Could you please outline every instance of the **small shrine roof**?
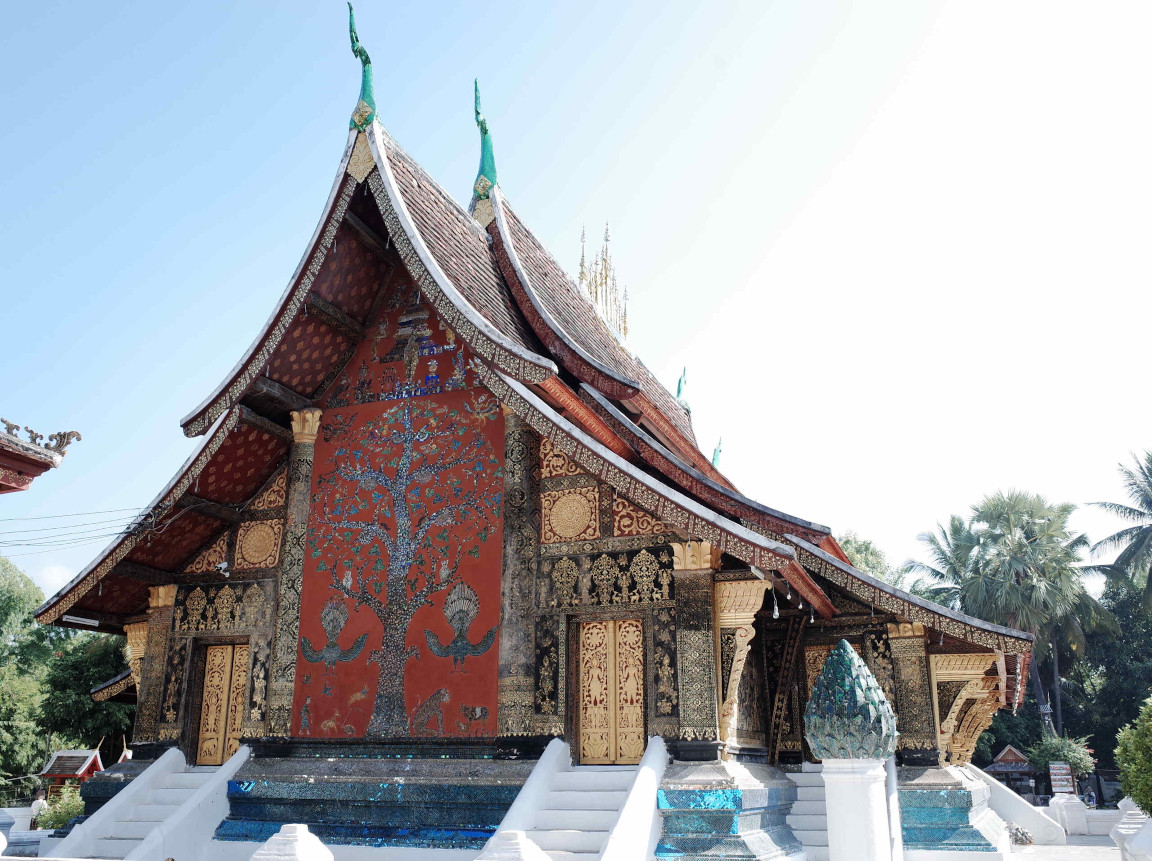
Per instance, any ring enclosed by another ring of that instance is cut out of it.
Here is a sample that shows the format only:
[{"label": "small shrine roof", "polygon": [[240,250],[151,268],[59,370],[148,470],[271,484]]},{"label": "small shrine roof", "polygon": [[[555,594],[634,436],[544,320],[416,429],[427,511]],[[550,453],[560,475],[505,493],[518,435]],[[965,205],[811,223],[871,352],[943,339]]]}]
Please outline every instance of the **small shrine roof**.
[{"label": "small shrine roof", "polygon": [[91,766],[95,765],[94,771],[99,771],[103,769],[98,749],[90,750],[63,750],[55,752],[40,774],[49,777],[75,777],[82,776],[90,770]]},{"label": "small shrine roof", "polygon": [[16,423],[0,417],[0,424],[3,428],[0,432],[0,493],[23,490],[30,486],[34,479],[48,470],[59,466],[69,445],[82,438],[79,433],[72,431],[49,434],[47,444],[40,443],[44,436],[29,427],[22,428],[29,439],[25,440],[18,437],[21,427]]}]

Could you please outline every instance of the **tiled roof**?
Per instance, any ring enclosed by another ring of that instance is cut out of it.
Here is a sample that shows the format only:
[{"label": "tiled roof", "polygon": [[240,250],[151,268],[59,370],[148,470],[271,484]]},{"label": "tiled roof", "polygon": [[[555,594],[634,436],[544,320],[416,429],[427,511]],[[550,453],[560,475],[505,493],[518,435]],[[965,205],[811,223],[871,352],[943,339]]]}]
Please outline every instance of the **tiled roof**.
[{"label": "tiled roof", "polygon": [[386,139],[389,163],[400,191],[421,236],[443,271],[472,307],[514,343],[534,353],[545,352],[521,315],[497,267],[483,230],[407,153],[390,139]]},{"label": "tiled roof", "polygon": [[683,407],[644,364],[619,343],[582,289],[572,281],[555,259],[503,198],[503,205],[518,255],[536,289],[536,295],[568,336],[596,360],[622,377],[639,382],[645,396],[687,440],[696,443],[690,417]]}]

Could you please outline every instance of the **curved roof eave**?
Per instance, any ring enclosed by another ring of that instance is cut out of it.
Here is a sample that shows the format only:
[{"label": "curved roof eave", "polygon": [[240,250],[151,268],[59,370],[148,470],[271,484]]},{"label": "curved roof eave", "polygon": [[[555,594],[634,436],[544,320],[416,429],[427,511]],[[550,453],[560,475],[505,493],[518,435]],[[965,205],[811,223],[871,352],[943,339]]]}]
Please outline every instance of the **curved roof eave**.
[{"label": "curved roof eave", "polygon": [[132,551],[138,540],[136,531],[156,508],[163,508],[165,513],[187,490],[238,423],[241,411],[238,407],[232,409],[218,417],[202,441],[189,456],[173,477],[149,504],[139,512],[120,536],[115,539],[73,579],[39,607],[33,615],[39,624],[50,624],[66,612]]},{"label": "curved roof eave", "polygon": [[625,432],[643,443],[642,448],[650,448],[693,479],[702,483],[710,490],[731,501],[733,505],[751,509],[743,515],[753,520],[757,514],[783,521],[821,535],[831,535],[830,528],[771,508],[717,483],[686,462],[625,415],[600,392],[585,383],[581,388]]},{"label": "curved roof eave", "polygon": [[[620,399],[630,399],[640,393],[642,384],[617,373],[593,357],[571,337],[542,303],[520,259],[504,210],[505,204],[501,190],[496,186],[489,193],[497,231],[495,238],[499,240],[498,252],[503,250],[512,271],[503,273],[527,321],[542,342],[548,343],[548,333],[560,340],[553,348],[562,353],[561,359],[569,371],[583,382],[593,381],[611,390],[611,396]],[[497,262],[502,263],[501,256],[497,252]]]},{"label": "curved roof eave", "polygon": [[474,308],[451,282],[431,252],[412,219],[394,176],[386,151],[391,139],[377,121],[373,121],[369,129],[368,139],[377,168],[368,178],[369,187],[386,224],[396,223],[400,228],[400,235],[391,236],[402,261],[424,294],[452,328],[468,342],[473,351],[503,372],[517,379],[531,383],[539,383],[558,372],[558,368],[550,358],[536,354],[514,343]]},{"label": "curved roof eave", "polygon": [[356,183],[346,172],[358,132],[350,130],[338,171],[320,219],[303,256],[291,277],[275,308],[250,346],[216,390],[180,421],[186,436],[198,436],[204,433],[219,414],[235,405],[262,370],[272,352],[298,312],[332,244]]},{"label": "curved roof eave", "polygon": [[[966,626],[1030,644],[1034,642],[1034,636],[1028,633],[985,621],[958,611],[954,611],[875,578],[845,563],[798,536],[786,535],[787,541],[877,591],[883,592],[920,609],[925,614],[959,623]],[[920,621],[937,630],[944,630],[943,626],[925,618],[916,618],[911,621]]]},{"label": "curved roof eave", "polygon": [[487,386],[539,433],[546,434],[550,425],[560,429],[566,437],[558,442],[560,449],[581,467],[609,482],[627,497],[682,533],[708,541],[735,557],[763,569],[780,571],[798,592],[825,618],[836,615],[835,608],[816,582],[797,563],[796,552],[786,545],[758,533],[711,510],[677,490],[646,474],[592,438],[583,430],[557,413],[522,383],[477,362],[475,369]]}]

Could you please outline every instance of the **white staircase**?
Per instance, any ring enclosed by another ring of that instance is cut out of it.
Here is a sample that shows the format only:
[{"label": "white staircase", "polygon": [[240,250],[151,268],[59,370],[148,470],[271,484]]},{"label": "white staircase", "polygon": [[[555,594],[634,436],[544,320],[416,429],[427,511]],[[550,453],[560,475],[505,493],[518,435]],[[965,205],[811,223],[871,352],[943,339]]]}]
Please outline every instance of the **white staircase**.
[{"label": "white staircase", "polygon": [[530,827],[524,833],[554,861],[592,861],[599,858],[612,828],[616,823],[639,768],[635,766],[577,766],[567,770],[553,773],[541,806],[535,813]]},{"label": "white staircase", "polygon": [[167,820],[210,779],[218,769],[214,767],[196,767],[181,771],[175,771],[162,776],[140,796],[136,803],[120,811],[107,823],[105,835],[91,841],[87,854],[76,856],[82,858],[125,859],[158,827]]},{"label": "white staircase", "polygon": [[786,821],[797,837],[802,843],[810,861],[829,861],[826,808],[824,783],[819,765],[805,763],[803,772],[790,772],[786,775],[797,785],[798,797]]},{"label": "white staircase", "polygon": [[644,861],[652,858],[663,824],[657,808],[658,788],[669,758],[662,738],[653,735],[638,766],[572,766],[569,745],[558,738],[551,741],[533,769],[495,833],[478,856],[477,861]]},{"label": "white staircase", "polygon": [[53,845],[47,845],[42,837],[40,857],[117,859],[121,861],[157,861],[177,857],[182,861],[213,861],[219,850],[212,845],[212,834],[228,812],[227,784],[251,754],[248,746],[242,746],[221,767],[188,767],[182,753],[176,748],[169,749],[85,821],[75,826],[67,836]]}]

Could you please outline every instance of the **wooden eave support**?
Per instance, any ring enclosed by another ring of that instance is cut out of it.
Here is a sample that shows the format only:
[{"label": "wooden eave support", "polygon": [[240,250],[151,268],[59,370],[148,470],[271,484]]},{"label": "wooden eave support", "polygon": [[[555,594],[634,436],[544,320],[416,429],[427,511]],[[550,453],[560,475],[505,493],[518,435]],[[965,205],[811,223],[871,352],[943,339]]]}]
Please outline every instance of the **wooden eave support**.
[{"label": "wooden eave support", "polygon": [[311,400],[305,396],[261,374],[256,379],[245,395],[273,402],[285,412],[297,411],[311,405]]},{"label": "wooden eave support", "polygon": [[176,575],[168,571],[129,561],[121,561],[109,573],[113,575],[124,577],[152,585],[161,585],[174,582]]},{"label": "wooden eave support", "polygon": [[383,259],[387,259],[389,250],[391,244],[389,239],[381,237],[361,219],[349,209],[344,214],[344,221],[356,232],[366,245]]},{"label": "wooden eave support", "polygon": [[313,293],[309,293],[306,302],[306,315],[317,318],[330,328],[346,336],[356,342],[362,339],[366,328],[351,317],[337,306]]},{"label": "wooden eave support", "polygon": [[292,443],[294,438],[291,430],[257,413],[242,404],[240,408],[240,421],[250,426],[261,430],[288,443]]},{"label": "wooden eave support", "polygon": [[194,511],[198,513],[226,523],[233,524],[240,522],[243,518],[240,512],[235,508],[198,497],[192,494],[186,493],[178,500],[177,505],[184,509]]}]

